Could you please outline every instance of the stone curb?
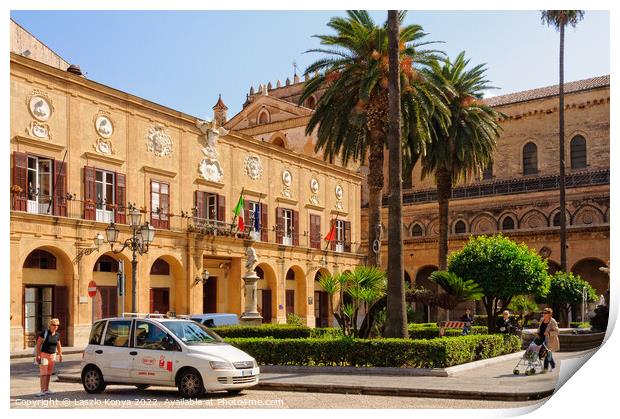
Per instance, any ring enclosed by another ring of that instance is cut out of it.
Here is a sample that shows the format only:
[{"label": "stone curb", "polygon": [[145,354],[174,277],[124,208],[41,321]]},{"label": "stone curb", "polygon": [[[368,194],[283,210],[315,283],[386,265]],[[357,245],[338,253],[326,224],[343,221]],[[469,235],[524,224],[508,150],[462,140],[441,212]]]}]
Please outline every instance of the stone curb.
[{"label": "stone curb", "polygon": [[517,392],[469,391],[442,389],[412,388],[383,387],[341,385],[308,384],[259,382],[259,384],[251,388],[257,390],[328,393],[355,394],[411,397],[426,398],[464,399],[471,400],[508,401],[529,401],[540,400],[551,396],[554,392],[555,388],[547,390],[534,392]]},{"label": "stone curb", "polygon": [[[33,357],[32,351],[28,351],[30,352],[21,352],[11,353],[10,355],[10,359],[30,358]],[[63,355],[74,354],[79,354],[83,352],[84,350],[83,348],[79,349],[78,348],[72,349],[63,348]]]}]

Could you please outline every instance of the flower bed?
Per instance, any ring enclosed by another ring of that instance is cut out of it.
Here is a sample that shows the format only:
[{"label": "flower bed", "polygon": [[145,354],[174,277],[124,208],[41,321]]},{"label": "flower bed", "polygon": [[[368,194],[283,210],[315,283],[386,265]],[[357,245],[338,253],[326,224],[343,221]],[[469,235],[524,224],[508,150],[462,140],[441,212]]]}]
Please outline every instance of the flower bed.
[{"label": "flower bed", "polygon": [[316,339],[226,338],[227,342],[253,356],[261,365],[342,366],[430,368],[443,368],[498,356],[518,351],[520,347],[520,339],[515,336],[485,335],[475,335],[471,336],[440,338],[428,340],[398,339],[381,339],[367,340],[346,338],[342,339]]}]

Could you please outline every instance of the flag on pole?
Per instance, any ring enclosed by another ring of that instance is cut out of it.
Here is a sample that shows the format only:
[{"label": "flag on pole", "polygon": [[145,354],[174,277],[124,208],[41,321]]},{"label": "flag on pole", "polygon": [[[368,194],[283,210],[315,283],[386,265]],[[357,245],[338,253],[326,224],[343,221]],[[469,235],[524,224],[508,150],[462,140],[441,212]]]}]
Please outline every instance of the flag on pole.
[{"label": "flag on pole", "polygon": [[330,231],[328,233],[325,237],[325,240],[329,242],[335,240],[336,231],[335,226],[336,228],[336,224],[332,219],[331,227]]},{"label": "flag on pole", "polygon": [[244,220],[243,216],[244,212],[244,202],[243,193],[242,193],[237,204],[234,209],[234,215],[236,219],[238,216],[238,227],[239,231],[243,231],[244,229]]},{"label": "flag on pole", "polygon": [[260,221],[260,204],[255,204],[253,218],[254,216],[254,230],[258,232],[261,228]]}]

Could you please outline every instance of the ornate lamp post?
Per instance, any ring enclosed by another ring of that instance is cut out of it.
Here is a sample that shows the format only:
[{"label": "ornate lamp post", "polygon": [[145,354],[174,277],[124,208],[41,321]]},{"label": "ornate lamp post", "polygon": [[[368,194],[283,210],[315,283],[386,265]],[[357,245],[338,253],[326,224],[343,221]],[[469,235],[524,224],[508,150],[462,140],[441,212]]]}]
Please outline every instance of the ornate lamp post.
[{"label": "ornate lamp post", "polygon": [[121,248],[115,251],[114,246],[118,241],[119,230],[112,221],[105,231],[106,239],[109,244],[113,253],[117,254],[122,252],[128,247],[132,252],[132,312],[136,312],[137,259],[136,254],[144,255],[148,252],[150,243],[154,240],[155,230],[147,221],[141,226],[141,212],[134,207],[130,209],[129,214],[130,226],[132,230],[132,236],[124,241]]}]

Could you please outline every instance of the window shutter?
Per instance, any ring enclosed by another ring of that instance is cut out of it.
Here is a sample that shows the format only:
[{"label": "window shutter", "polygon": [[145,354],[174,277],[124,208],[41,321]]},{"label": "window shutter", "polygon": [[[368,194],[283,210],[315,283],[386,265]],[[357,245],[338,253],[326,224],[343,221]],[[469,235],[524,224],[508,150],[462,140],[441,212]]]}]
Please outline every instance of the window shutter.
[{"label": "window shutter", "polygon": [[[152,179],[150,182],[149,196],[150,206],[150,215],[151,213],[150,219],[151,225],[155,228],[160,228],[159,220],[159,216],[156,211],[156,209],[153,205],[153,186],[154,182]],[[161,206],[161,200],[160,202],[159,200],[160,204]]]},{"label": "window shutter", "polygon": [[320,240],[321,231],[320,230],[320,224],[321,216],[312,214],[310,216],[310,248],[320,249],[321,245]]},{"label": "window shutter", "polygon": [[348,222],[343,223],[345,224],[345,234],[344,239],[345,241],[344,246],[344,250],[347,252],[351,252],[351,222],[346,221]]},{"label": "window shutter", "polygon": [[66,163],[56,160],[54,163],[54,183],[53,204],[54,206],[53,211],[54,215],[66,217],[67,215],[67,206],[66,197],[67,185],[65,173],[66,173]]},{"label": "window shutter", "polygon": [[334,229],[334,238],[330,243],[330,249],[335,252],[337,243],[338,243],[337,238],[336,220],[332,220],[331,222],[330,233],[332,228]]},{"label": "window shutter", "polygon": [[69,304],[68,297],[68,288],[64,286],[54,286],[53,308],[53,312],[52,316],[58,318],[60,322],[60,327],[61,333],[60,337],[61,345],[67,346],[67,337],[69,321],[68,317],[69,313],[68,308]]},{"label": "window shutter", "polygon": [[149,290],[149,313],[153,313],[154,311],[154,290],[155,289],[151,288]]},{"label": "window shutter", "polygon": [[194,194],[194,202],[196,210],[196,218],[206,218],[204,213],[205,209],[204,208],[204,204],[203,193],[200,191],[195,191]]},{"label": "window shutter", "polygon": [[277,209],[276,207],[276,240],[277,244],[282,244],[284,233],[284,212],[283,208],[278,207]]},{"label": "window shutter", "polygon": [[260,213],[261,219],[260,223],[261,233],[261,241],[268,242],[268,235],[269,231],[268,222],[268,205],[265,203],[261,203],[260,206]]},{"label": "window shutter", "polygon": [[293,245],[295,246],[299,246],[299,212],[297,211],[292,211],[293,223]]},{"label": "window shutter", "polygon": [[217,216],[218,221],[220,221],[224,222],[226,219],[226,213],[225,196],[223,195],[217,195],[217,202],[218,206],[217,213],[218,211]]},{"label": "window shutter", "polygon": [[160,188],[160,207],[163,209],[159,216],[160,228],[165,229],[170,229],[170,215],[169,217],[170,209],[170,184],[163,184],[167,186],[168,193],[162,193]]},{"label": "window shutter", "polygon": [[84,201],[84,219],[89,220],[96,220],[96,208],[95,204],[96,200],[95,196],[96,194],[95,175],[96,175],[94,167],[85,166],[83,169],[84,185],[84,193],[83,197]]},{"label": "window shutter", "polygon": [[22,192],[13,195],[13,210],[20,211],[27,211],[28,180],[27,171],[28,160],[26,153],[13,152],[13,185],[18,186],[22,189]]},{"label": "window shutter", "polygon": [[119,173],[115,173],[115,185],[116,189],[115,194],[115,204],[117,204],[115,211],[115,222],[121,224],[126,224],[126,175]]},{"label": "window shutter", "polygon": [[261,295],[262,293],[262,311],[263,323],[272,323],[272,290],[263,289]]}]

